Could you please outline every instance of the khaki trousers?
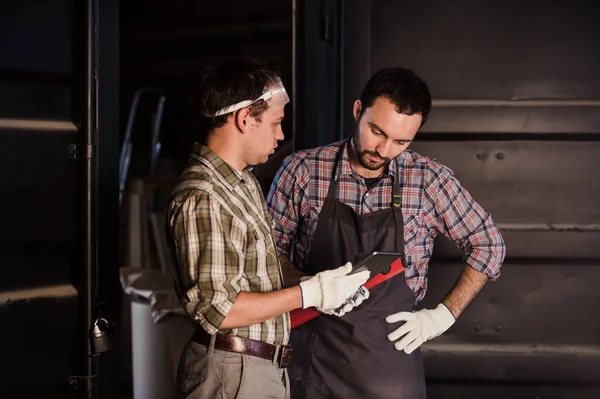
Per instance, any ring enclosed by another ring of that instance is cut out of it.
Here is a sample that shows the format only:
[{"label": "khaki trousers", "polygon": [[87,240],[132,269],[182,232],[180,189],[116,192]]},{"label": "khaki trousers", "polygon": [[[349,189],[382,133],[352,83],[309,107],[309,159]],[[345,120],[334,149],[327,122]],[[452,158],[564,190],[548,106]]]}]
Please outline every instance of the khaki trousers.
[{"label": "khaki trousers", "polygon": [[214,349],[214,338],[208,348],[190,340],[183,349],[178,367],[176,397],[178,399],[289,399],[290,395],[287,370],[281,369],[271,361],[253,356]]}]

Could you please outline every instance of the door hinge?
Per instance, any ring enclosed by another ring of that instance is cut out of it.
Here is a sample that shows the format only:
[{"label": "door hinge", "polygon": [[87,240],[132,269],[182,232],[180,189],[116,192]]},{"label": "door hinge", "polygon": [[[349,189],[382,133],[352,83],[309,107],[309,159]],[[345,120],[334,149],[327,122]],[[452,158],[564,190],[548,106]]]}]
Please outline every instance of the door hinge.
[{"label": "door hinge", "polygon": [[95,159],[97,151],[97,146],[88,144],[84,145],[80,144],[70,144],[68,148],[68,153],[69,159],[76,161],[80,159]]}]

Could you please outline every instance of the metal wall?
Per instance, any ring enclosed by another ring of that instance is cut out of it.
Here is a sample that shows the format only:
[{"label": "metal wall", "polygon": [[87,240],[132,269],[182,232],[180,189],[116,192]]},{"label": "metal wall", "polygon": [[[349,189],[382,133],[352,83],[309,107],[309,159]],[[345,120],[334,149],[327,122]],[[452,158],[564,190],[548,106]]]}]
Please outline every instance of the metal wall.
[{"label": "metal wall", "polygon": [[[0,377],[0,398],[56,398],[87,397],[88,389],[85,383],[89,324],[84,326],[87,313],[85,298],[83,243],[86,239],[83,229],[85,190],[81,164],[70,158],[70,144],[82,145],[85,121],[92,117],[96,131],[107,132],[96,144],[92,152],[100,162],[95,174],[98,191],[104,197],[91,212],[102,219],[94,228],[93,244],[101,267],[93,276],[94,284],[90,296],[98,308],[112,299],[117,285],[117,242],[113,232],[117,230],[118,111],[117,90],[118,55],[117,2],[103,2],[99,19],[107,29],[96,26],[96,34],[104,40],[94,51],[102,50],[105,59],[94,67],[95,76],[104,78],[102,86],[93,83],[97,96],[92,102],[95,114],[90,117],[86,103],[86,3],[69,0],[8,0],[0,3],[0,137],[0,174],[1,178],[0,213],[0,356],[4,367]],[[110,397],[110,375],[99,371],[114,367],[101,362],[91,382],[96,390],[103,384],[103,397]],[[85,158],[85,151],[79,150],[80,159]]]},{"label": "metal wall", "polygon": [[[413,69],[428,82],[435,101],[431,117],[410,148],[440,161],[454,170],[457,177],[481,204],[490,211],[503,232],[508,252],[499,281],[490,283],[450,331],[423,346],[430,398],[600,398],[600,205],[600,180],[597,175],[600,152],[600,8],[598,3],[580,1],[553,3],[542,1],[425,1],[324,1],[341,16],[337,34],[329,41],[322,35],[318,45],[341,49],[338,61],[328,63],[317,53],[301,62],[332,68],[341,64],[341,70],[335,72],[342,80],[342,120],[328,122],[336,128],[317,137],[321,145],[353,131],[352,105],[369,77],[381,68],[395,65]],[[422,306],[434,306],[451,287],[463,265],[460,252],[445,239],[439,239],[430,266],[430,288]],[[301,34],[311,31],[309,25],[325,19],[327,14],[315,12],[299,23]],[[331,82],[322,92],[321,101],[338,102],[338,92],[330,93],[336,82]],[[305,69],[300,78],[307,87],[316,76]]]}]

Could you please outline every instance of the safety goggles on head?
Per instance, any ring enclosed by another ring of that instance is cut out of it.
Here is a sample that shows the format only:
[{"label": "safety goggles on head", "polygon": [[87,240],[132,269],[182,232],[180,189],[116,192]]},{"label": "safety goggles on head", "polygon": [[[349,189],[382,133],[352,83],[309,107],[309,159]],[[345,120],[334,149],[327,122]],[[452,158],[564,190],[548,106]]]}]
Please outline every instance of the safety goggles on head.
[{"label": "safety goggles on head", "polygon": [[277,78],[274,85],[270,86],[268,90],[264,92],[261,96],[254,100],[246,100],[229,106],[219,110],[213,115],[207,115],[210,116],[218,116],[227,114],[241,109],[247,107],[260,100],[265,100],[270,108],[283,108],[289,101],[289,97],[283,84],[280,78]]}]

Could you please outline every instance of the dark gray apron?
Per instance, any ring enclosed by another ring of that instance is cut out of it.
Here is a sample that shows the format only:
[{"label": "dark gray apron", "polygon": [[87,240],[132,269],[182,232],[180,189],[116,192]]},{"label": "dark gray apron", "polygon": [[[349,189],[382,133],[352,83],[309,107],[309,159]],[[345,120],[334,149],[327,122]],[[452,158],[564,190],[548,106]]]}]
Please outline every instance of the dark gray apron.
[{"label": "dark gray apron", "polygon": [[[402,311],[413,311],[415,295],[407,285],[403,273],[374,287],[370,291],[370,298],[349,313],[340,318],[334,316],[322,315],[292,330],[290,341],[294,349],[294,355],[289,369],[292,399],[316,399],[325,398],[354,399],[381,399],[385,398],[406,399],[425,399],[425,381],[420,349],[409,355],[397,350],[387,338],[387,334],[402,324],[389,325],[385,320],[388,315]],[[344,148],[343,144],[338,153],[326,200],[320,213],[307,264],[307,274],[313,275],[321,271],[338,267],[348,261],[357,262],[374,251],[394,251],[404,253],[404,223],[400,205],[401,173],[399,169],[393,187],[393,196],[390,208],[366,215],[359,215],[349,206],[336,199],[338,183],[334,176]]]}]

